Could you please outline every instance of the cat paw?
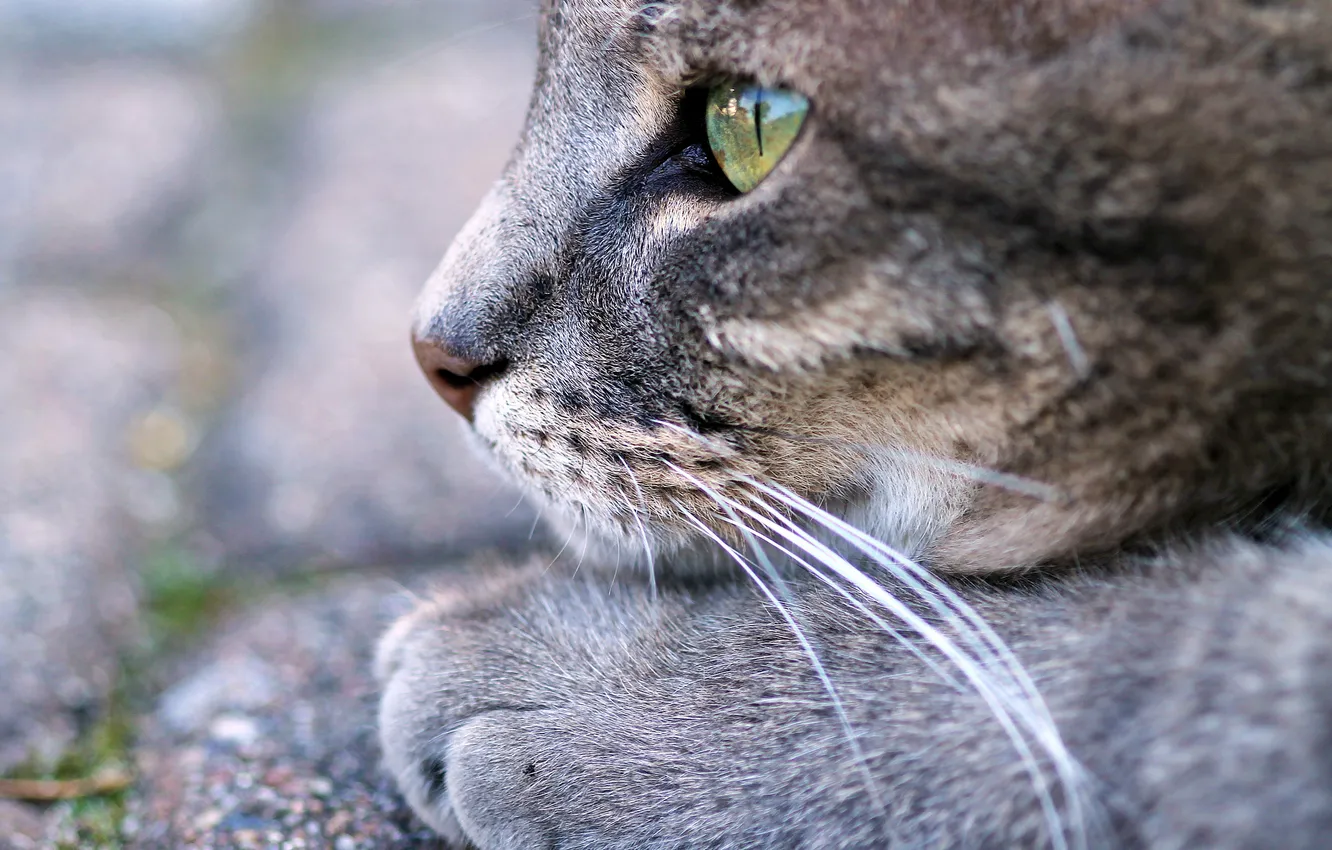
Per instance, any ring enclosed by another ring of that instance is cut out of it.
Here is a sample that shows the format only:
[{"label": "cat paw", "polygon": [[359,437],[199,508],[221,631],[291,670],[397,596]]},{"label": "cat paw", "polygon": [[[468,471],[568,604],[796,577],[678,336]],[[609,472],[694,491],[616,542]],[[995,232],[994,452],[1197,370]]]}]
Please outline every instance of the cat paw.
[{"label": "cat paw", "polygon": [[435,592],[392,626],[382,639],[376,656],[376,674],[383,688],[378,723],[385,764],[411,807],[423,821],[456,847],[479,847],[488,850],[543,847],[548,844],[524,812],[535,772],[535,759],[530,756],[532,713],[537,711],[502,645],[505,629],[496,630],[494,612],[500,609],[499,601],[515,591],[515,580],[482,582]]}]

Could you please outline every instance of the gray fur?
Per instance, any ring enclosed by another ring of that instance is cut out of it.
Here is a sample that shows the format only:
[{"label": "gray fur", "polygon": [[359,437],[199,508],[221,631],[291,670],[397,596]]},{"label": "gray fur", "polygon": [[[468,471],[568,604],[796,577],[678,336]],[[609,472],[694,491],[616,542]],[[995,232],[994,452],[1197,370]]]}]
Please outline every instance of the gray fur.
[{"label": "gray fur", "polygon": [[[782,622],[741,587],[726,585],[664,591],[655,603],[640,585],[545,577],[500,602],[465,598],[425,605],[384,649],[381,672],[390,679],[382,726],[390,765],[427,821],[443,826],[456,805],[472,839],[485,848],[828,847],[1036,847],[1049,842],[1030,785],[1000,730],[973,692],[951,688],[888,637],[811,587],[802,592],[798,609],[840,688],[860,744],[883,788],[881,810],[867,793],[820,684]],[[1332,706],[1332,661],[1326,648],[1332,622],[1332,549],[1309,540],[1287,549],[1234,543],[1132,565],[1130,574],[1004,592],[975,587],[970,598],[1033,670],[1064,734],[1093,777],[1110,822],[1097,847],[1325,847],[1332,827],[1332,749],[1326,745]],[[423,758],[445,759],[447,791],[432,800],[412,793]]]},{"label": "gray fur", "polygon": [[[1332,834],[1329,652],[1332,584],[1327,467],[1332,455],[1332,9],[1325,2],[978,0],[683,0],[646,6],[614,0],[550,0],[543,11],[542,59],[527,130],[502,178],[447,255],[419,302],[416,335],[493,370],[476,398],[475,432],[491,456],[570,527],[617,549],[645,549],[653,571],[615,574],[618,558],[585,564],[577,577],[531,567],[441,592],[396,626],[381,646],[385,759],[416,810],[445,834],[483,847],[1324,847]],[[735,197],[692,151],[681,91],[732,77],[795,87],[815,108],[789,156],[752,194]],[[933,608],[916,575],[844,529],[829,550],[798,529],[828,526],[804,502],[825,506],[947,579],[960,603]],[[875,588],[819,580],[795,557],[873,577]],[[755,574],[719,569],[717,551],[730,545]],[[792,494],[769,526],[743,506],[779,503]],[[961,603],[998,632],[987,645]],[[755,551],[764,532],[795,552]]]}]

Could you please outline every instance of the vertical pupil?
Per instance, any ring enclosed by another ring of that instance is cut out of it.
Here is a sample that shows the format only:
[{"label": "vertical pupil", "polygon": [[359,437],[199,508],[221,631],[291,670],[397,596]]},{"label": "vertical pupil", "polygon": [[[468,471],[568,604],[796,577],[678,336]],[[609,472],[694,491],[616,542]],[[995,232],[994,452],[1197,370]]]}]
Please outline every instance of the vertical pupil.
[{"label": "vertical pupil", "polygon": [[759,157],[763,157],[763,145],[762,132],[764,108],[765,105],[762,99],[763,95],[763,89],[756,89],[755,96],[754,116],[755,122],[755,132]]}]

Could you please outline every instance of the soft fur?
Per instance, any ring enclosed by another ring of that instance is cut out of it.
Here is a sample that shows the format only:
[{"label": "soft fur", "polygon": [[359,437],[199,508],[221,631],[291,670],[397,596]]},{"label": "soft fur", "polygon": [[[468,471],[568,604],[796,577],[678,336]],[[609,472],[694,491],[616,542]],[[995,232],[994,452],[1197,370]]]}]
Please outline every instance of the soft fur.
[{"label": "soft fur", "polygon": [[[533,847],[1324,846],[1332,830],[1332,556],[1322,535],[1332,504],[1332,5],[1306,2],[1055,0],[682,0],[659,3],[553,0],[543,10],[541,63],[527,130],[503,176],[445,259],[420,300],[416,335],[490,369],[476,400],[475,431],[494,458],[567,525],[615,552],[569,576],[542,563],[424,603],[390,632],[381,649],[385,758],[425,820],[484,849]],[[751,195],[735,195],[707,161],[685,92],[731,78],[787,86],[810,97],[813,111],[790,154]],[[833,541],[821,550],[727,507],[759,500]],[[818,504],[889,545],[905,567],[875,572],[872,545],[799,503]],[[979,639],[971,608],[1014,655],[973,648],[975,671],[946,650]],[[873,577],[874,587],[826,581],[797,565],[799,554]],[[912,582],[929,579],[959,600],[944,613]],[[755,574],[715,570],[728,545]],[[628,548],[647,550],[637,571],[617,569]]]}]

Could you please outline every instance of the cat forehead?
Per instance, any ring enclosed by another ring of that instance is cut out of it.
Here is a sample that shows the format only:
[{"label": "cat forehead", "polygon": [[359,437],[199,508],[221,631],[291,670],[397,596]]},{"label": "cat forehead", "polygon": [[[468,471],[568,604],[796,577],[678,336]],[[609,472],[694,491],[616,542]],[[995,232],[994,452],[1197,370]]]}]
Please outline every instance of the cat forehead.
[{"label": "cat forehead", "polygon": [[543,37],[549,58],[568,61],[567,46],[581,43],[581,59],[633,55],[671,82],[686,83],[711,76],[746,76],[762,82],[795,85],[814,95],[824,88],[847,93],[856,87],[913,79],[972,77],[1021,57],[1043,58],[1081,41],[1159,0],[815,0],[544,0]]}]

